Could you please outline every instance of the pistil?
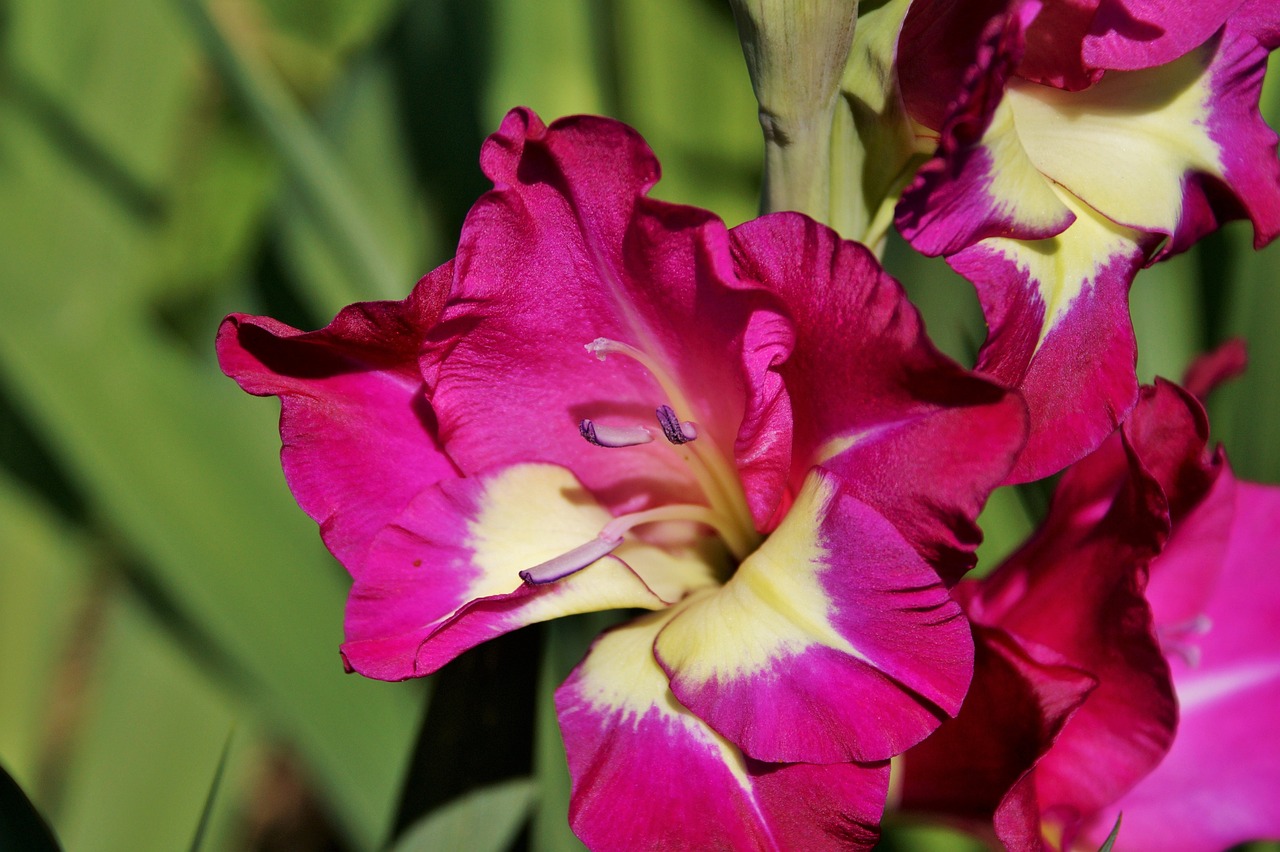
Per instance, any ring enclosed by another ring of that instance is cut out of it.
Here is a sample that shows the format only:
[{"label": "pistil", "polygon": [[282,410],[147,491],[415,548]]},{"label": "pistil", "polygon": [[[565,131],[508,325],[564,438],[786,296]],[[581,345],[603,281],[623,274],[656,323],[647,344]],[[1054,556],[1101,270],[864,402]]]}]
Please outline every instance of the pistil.
[{"label": "pistil", "polygon": [[611,553],[622,544],[625,534],[634,528],[646,524],[675,521],[695,523],[710,527],[718,533],[732,552],[741,560],[748,554],[748,542],[744,542],[727,519],[705,506],[686,504],[673,504],[618,516],[607,523],[595,538],[528,569],[519,571],[520,577],[528,584],[541,585],[557,581],[578,572]]},{"label": "pistil", "polygon": [[528,569],[519,572],[520,577],[527,583],[534,585],[547,584],[561,579],[579,571],[616,549],[622,542],[621,536],[613,537],[606,537],[603,531],[599,536],[562,554]]}]

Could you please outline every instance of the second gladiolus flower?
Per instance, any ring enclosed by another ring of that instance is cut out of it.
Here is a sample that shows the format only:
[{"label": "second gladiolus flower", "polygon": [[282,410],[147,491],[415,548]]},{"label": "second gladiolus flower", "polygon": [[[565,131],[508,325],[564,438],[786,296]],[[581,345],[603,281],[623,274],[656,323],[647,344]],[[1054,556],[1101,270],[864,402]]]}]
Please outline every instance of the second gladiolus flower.
[{"label": "second gladiolus flower", "polygon": [[1222,453],[1207,450],[1208,424],[1198,401],[1174,385],[1146,387],[1121,432],[1064,474],[1043,527],[1022,549],[980,584],[967,581],[956,590],[974,624],[978,660],[973,685],[959,716],[905,756],[900,806],[989,827],[1010,850],[1097,848],[1121,813],[1123,820],[1115,848],[1209,852],[1280,832],[1280,769],[1272,759],[1279,739],[1272,719],[1280,683],[1280,597],[1270,576],[1280,555],[1280,489],[1235,481]]},{"label": "second gladiolus flower", "polygon": [[898,227],[917,250],[946,259],[976,286],[990,330],[977,366],[1023,392],[1032,414],[1032,434],[1012,479],[1021,482],[1046,476],[1089,452],[1111,433],[1137,398],[1136,347],[1127,306],[1129,286],[1142,265],[1187,248],[1227,219],[1250,218],[1259,247],[1280,234],[1280,166],[1276,159],[1277,136],[1264,122],[1258,106],[1268,54],[1280,43],[1280,6],[1270,0],[1181,3],[1100,0],[982,0],[969,3],[915,0],[906,16],[897,50],[903,100],[919,139],[937,140],[936,151],[903,194],[897,213]]}]

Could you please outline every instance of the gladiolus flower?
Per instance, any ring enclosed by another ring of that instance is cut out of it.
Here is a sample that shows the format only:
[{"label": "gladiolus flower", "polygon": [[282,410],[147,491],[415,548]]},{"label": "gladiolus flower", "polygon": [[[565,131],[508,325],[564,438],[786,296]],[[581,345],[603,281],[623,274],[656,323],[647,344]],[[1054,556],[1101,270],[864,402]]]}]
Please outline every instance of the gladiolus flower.
[{"label": "gladiolus flower", "polygon": [[1257,108],[1268,53],[1280,43],[1280,6],[1268,0],[1216,0],[1194,4],[1121,0],[1026,0],[956,3],[949,0],[914,0],[902,29],[897,58],[904,102],[921,138],[938,140],[935,157],[923,166],[900,200],[896,224],[916,249],[941,256],[976,286],[991,331],[977,367],[1024,391],[1032,414],[1032,435],[1011,481],[1027,481],[1049,474],[1093,450],[1116,426],[1136,400],[1135,345],[1127,307],[1128,288],[1140,266],[1184,249],[1227,219],[1250,217],[1259,247],[1280,233],[1280,164],[1276,157],[1276,135],[1263,121]]},{"label": "gladiolus flower", "polygon": [[347,609],[344,660],[356,672],[391,681],[431,673],[469,647],[521,626],[576,612],[620,608],[654,611],[601,637],[556,695],[573,781],[572,825],[593,848],[866,846],[874,839],[891,757],[922,739],[959,706],[972,670],[969,630],[947,590],[972,563],[976,513],[1025,440],[1025,408],[1017,395],[948,361],[929,345],[915,312],[868,252],[798,214],[772,215],[730,231],[712,214],[647,198],[659,167],[642,139],[618,122],[580,116],[545,127],[531,112],[517,109],[485,144],[480,163],[495,186],[470,211],[453,261],[425,277],[406,302],[352,305],[323,331],[303,334],[261,317],[230,316],[219,334],[221,365],[249,392],[282,397],[283,459],[290,486],[354,581]]},{"label": "gladiolus flower", "polygon": [[1221,452],[1207,452],[1207,422],[1196,400],[1168,383],[1146,389],[1121,434],[1065,473],[1046,523],[1034,538],[988,579],[958,587],[978,640],[975,681],[960,715],[904,758],[901,807],[993,826],[997,837],[1012,850],[1067,849],[1084,838],[1096,849],[1123,811],[1117,849],[1215,850],[1280,832],[1280,738],[1271,719],[1280,685],[1280,595],[1266,574],[1280,558],[1280,489],[1235,482]]}]

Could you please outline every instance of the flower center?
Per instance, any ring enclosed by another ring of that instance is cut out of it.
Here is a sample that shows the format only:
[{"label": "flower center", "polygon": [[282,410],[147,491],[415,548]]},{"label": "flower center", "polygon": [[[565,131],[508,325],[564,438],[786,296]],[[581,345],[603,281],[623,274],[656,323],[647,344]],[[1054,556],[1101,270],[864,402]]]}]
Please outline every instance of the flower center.
[{"label": "flower center", "polygon": [[[553,582],[573,574],[621,546],[625,533],[640,525],[673,521],[698,523],[714,530],[737,559],[742,560],[758,546],[762,538],[756,531],[733,460],[710,437],[703,437],[695,422],[681,419],[679,412],[693,412],[680,387],[657,361],[633,346],[606,338],[598,338],[584,347],[602,361],[610,354],[624,355],[644,366],[670,401],[655,407],[657,425],[668,445],[677,452],[695,479],[707,504],[671,504],[618,516],[605,525],[596,538],[520,573],[526,583],[537,584]],[[652,428],[643,424],[611,426],[584,419],[578,424],[582,439],[602,448],[619,449],[651,443],[654,439]]]}]

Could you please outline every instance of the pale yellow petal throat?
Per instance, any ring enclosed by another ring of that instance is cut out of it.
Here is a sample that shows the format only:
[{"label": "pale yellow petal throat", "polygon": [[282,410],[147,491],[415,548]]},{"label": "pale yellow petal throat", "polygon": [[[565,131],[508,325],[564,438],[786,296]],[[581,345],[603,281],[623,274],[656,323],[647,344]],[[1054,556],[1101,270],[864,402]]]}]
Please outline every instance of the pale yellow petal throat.
[{"label": "pale yellow petal throat", "polygon": [[[468,525],[467,538],[478,573],[466,594],[466,600],[511,593],[523,584],[518,573],[594,538],[613,518],[567,469],[555,465],[530,463],[512,466],[485,480],[478,513]],[[624,608],[658,609],[679,598],[689,589],[714,583],[707,559],[691,547],[658,547],[630,538],[617,549],[554,585],[554,592],[526,602],[521,620],[530,623],[576,612]]]}]

